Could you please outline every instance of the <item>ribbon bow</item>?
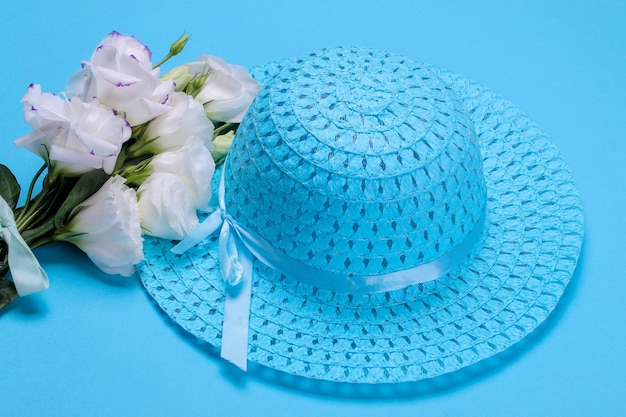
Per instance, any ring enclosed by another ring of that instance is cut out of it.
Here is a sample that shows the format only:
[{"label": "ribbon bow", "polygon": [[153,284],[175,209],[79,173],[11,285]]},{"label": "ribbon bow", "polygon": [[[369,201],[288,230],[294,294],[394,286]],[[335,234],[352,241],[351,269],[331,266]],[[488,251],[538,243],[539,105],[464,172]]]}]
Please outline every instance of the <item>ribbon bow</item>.
[{"label": "ribbon bow", "polygon": [[175,253],[181,254],[221,228],[219,240],[219,252],[220,272],[227,285],[223,327],[221,356],[245,370],[247,361],[247,342],[253,259],[257,259],[269,267],[286,275],[295,277],[314,286],[351,294],[363,294],[397,290],[416,284],[436,279],[446,274],[466,260],[472,249],[481,238],[484,228],[486,214],[483,212],[475,228],[460,242],[446,253],[431,261],[409,269],[396,271],[378,275],[364,276],[341,275],[331,271],[324,271],[305,264],[273,248],[272,244],[256,233],[238,224],[226,210],[224,201],[225,189],[223,172],[218,193],[219,207],[203,222],[171,250]]},{"label": "ribbon bow", "polygon": [[6,243],[8,252],[8,262],[14,284],[19,295],[23,296],[47,289],[49,286],[49,281],[47,275],[26,243],[18,231],[14,216],[13,211],[4,199],[0,195],[0,238]]},{"label": "ribbon bow", "polygon": [[219,238],[219,260],[220,272],[227,286],[222,335],[221,357],[229,361],[245,371],[247,366],[248,330],[251,290],[252,270],[253,258],[249,250],[242,241],[239,228],[233,218],[226,212],[224,200],[224,177],[222,176],[218,193],[219,207],[172,249],[174,253],[181,254],[221,228]]}]

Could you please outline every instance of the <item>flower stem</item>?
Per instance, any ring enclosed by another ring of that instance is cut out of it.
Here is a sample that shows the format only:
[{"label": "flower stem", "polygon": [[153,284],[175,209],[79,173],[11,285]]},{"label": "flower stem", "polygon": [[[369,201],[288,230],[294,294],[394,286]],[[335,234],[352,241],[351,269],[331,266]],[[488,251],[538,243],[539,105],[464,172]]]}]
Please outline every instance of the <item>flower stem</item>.
[{"label": "flower stem", "polygon": [[48,164],[44,164],[37,172],[33,178],[29,186],[28,193],[27,193],[25,205],[21,213],[23,213],[27,212],[29,207],[31,203],[32,194],[34,189],[34,187],[38,179],[45,170]]},{"label": "flower stem", "polygon": [[21,233],[28,229],[32,222],[36,220],[43,210],[44,212],[48,207],[44,202],[48,191],[44,188],[33,200],[28,202],[20,212],[16,220],[16,224],[20,233]]}]

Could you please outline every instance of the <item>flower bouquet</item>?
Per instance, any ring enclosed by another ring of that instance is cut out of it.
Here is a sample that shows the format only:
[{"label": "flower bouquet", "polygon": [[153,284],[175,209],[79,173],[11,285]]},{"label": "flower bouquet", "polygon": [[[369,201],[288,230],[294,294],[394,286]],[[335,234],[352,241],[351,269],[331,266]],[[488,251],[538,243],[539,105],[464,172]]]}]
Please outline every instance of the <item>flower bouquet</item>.
[{"label": "flower bouquet", "polygon": [[135,265],[143,260],[142,234],[171,239],[181,239],[198,225],[198,210],[206,209],[212,196],[211,181],[216,165],[224,160],[239,123],[259,90],[259,85],[243,67],[229,64],[220,58],[202,54],[197,61],[178,66],[160,77],[161,65],[182,51],[189,39],[186,34],[172,44],[169,54],[157,64],[153,64],[150,49],[133,37],[113,32],[100,42],[90,58],[69,79],[66,92],[59,95],[43,92],[40,85],[30,84],[23,99],[25,121],[33,128],[32,132],[16,140],[15,145],[32,151],[43,159],[43,165],[34,176],[21,205],[21,187],[7,166],[0,164],[0,309],[16,298],[48,288],[48,278],[32,252],[35,248],[57,241],[70,242],[85,252],[99,269],[111,274],[132,275]]}]

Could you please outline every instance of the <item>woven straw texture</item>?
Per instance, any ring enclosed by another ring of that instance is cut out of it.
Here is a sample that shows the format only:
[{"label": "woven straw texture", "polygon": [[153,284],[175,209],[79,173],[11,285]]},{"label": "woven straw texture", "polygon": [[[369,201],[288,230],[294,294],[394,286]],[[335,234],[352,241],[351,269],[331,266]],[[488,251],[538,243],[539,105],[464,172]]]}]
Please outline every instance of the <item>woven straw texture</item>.
[{"label": "woven straw texture", "polygon": [[[569,170],[553,144],[517,107],[488,89],[461,76],[386,53],[352,48],[322,50],[303,58],[274,63],[255,70],[253,75],[265,86],[241,125],[226,166],[227,208],[234,217],[275,244],[278,250],[319,269],[354,275],[383,273],[416,266],[445,252],[470,232],[486,209],[485,229],[474,251],[452,271],[439,279],[399,290],[357,296],[316,288],[255,262],[249,327],[248,360],[280,371],[311,378],[354,383],[394,383],[429,378],[460,369],[501,352],[534,330],[555,307],[575,269],[583,237],[583,215],[579,196]],[[219,273],[217,239],[212,236],[181,256],[169,252],[175,242],[151,238],[145,240],[146,261],[138,269],[145,287],[161,308],[187,331],[219,348],[226,288]]]},{"label": "woven straw texture", "polygon": [[456,94],[446,88],[430,70],[398,56],[374,51],[341,48],[312,54],[306,58],[289,61],[276,73],[254,103],[239,132],[240,140],[234,142],[226,169],[226,207],[238,222],[272,242],[277,250],[315,268],[341,274],[376,275],[411,268],[438,258],[462,241],[478,224],[485,205],[485,192],[480,153],[472,124]]}]

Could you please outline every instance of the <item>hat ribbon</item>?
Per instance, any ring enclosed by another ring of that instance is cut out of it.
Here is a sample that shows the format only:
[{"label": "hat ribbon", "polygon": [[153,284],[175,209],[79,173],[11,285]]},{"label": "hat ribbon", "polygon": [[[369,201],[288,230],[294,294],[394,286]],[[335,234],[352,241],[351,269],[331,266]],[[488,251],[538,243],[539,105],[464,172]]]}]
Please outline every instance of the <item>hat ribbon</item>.
[{"label": "hat ribbon", "polygon": [[473,231],[462,241],[445,254],[434,260],[410,269],[372,276],[353,276],[321,270],[302,263],[276,250],[269,241],[242,226],[226,211],[225,200],[224,170],[222,173],[218,193],[218,207],[211,214],[171,250],[180,255],[217,231],[221,227],[219,238],[219,266],[222,277],[227,285],[222,336],[221,356],[242,369],[246,370],[248,329],[253,263],[255,257],[267,266],[283,274],[295,277],[314,286],[338,292],[354,294],[374,293],[401,289],[411,285],[436,279],[444,275],[463,262],[482,236],[485,220],[484,211]]},{"label": "hat ribbon", "polygon": [[6,243],[7,247],[9,267],[14,284],[19,295],[23,296],[47,289],[49,285],[48,277],[31,250],[20,234],[17,227],[14,216],[13,211],[6,201],[0,195],[0,239]]},{"label": "hat ribbon", "polygon": [[245,371],[247,366],[248,329],[250,305],[253,258],[247,247],[242,241],[240,233],[241,228],[226,211],[224,199],[225,190],[223,173],[218,191],[218,199],[219,205],[211,214],[171,250],[175,253],[181,254],[220,229],[219,238],[219,265],[221,275],[226,284],[226,299],[225,303],[222,336],[221,357],[234,364]]}]

